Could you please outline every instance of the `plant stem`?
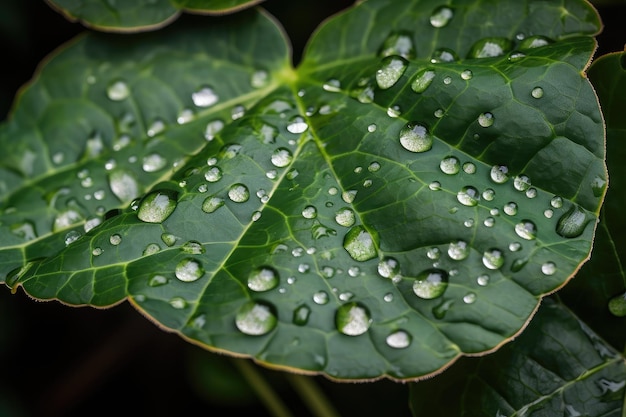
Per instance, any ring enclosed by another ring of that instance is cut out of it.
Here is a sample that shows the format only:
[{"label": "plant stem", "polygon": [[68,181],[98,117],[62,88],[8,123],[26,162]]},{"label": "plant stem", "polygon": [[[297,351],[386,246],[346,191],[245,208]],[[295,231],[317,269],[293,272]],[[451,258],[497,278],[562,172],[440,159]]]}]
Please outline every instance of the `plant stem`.
[{"label": "plant stem", "polygon": [[280,398],[261,375],[252,363],[246,359],[233,359],[232,361],[238,369],[270,413],[275,417],[293,417],[292,414]]},{"label": "plant stem", "polygon": [[293,387],[302,399],[308,406],[313,415],[317,417],[340,417],[339,413],[334,408],[330,402],[311,377],[294,374],[287,374],[286,376],[290,381]]}]

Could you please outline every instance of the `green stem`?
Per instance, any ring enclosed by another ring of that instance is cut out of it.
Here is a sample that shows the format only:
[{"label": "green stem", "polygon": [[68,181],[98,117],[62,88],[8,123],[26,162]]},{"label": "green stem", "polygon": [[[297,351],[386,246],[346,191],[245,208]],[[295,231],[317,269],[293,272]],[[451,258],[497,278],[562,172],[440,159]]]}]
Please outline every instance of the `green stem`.
[{"label": "green stem", "polygon": [[248,359],[233,359],[233,362],[268,410],[274,417],[294,417],[271,387],[261,375],[253,364]]},{"label": "green stem", "polygon": [[290,380],[293,387],[298,393],[301,398],[307,405],[312,414],[317,417],[340,417],[339,413],[334,409],[330,402],[311,377],[294,374],[286,374],[287,379]]}]

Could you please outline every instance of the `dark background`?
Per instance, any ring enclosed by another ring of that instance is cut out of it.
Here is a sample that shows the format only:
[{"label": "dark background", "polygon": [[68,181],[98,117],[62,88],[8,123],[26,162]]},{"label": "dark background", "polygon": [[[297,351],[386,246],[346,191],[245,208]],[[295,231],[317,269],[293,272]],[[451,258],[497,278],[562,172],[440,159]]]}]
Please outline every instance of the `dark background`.
[{"label": "dark background", "polygon": [[[233,360],[189,344],[176,335],[162,331],[126,303],[106,310],[67,307],[55,302],[35,302],[19,290],[14,296],[5,286],[0,286],[0,417],[35,417],[135,415],[156,417],[195,414],[215,416],[238,413],[261,417],[269,415],[242,378]],[[40,61],[61,44],[84,30],[81,25],[68,22],[41,0],[2,0],[0,8],[0,114],[5,120],[17,90],[30,80]],[[315,381],[343,416],[365,415],[408,416],[408,385],[381,381],[375,384],[338,384],[316,376]],[[353,1],[323,0],[310,1],[268,0],[262,4],[283,24],[293,43],[296,63],[308,36],[323,19],[349,6]],[[626,16],[626,1],[596,4],[606,27],[598,37],[599,47],[596,56],[623,50],[626,37],[623,27]],[[311,415],[294,390],[284,373],[256,367],[298,417]]]}]

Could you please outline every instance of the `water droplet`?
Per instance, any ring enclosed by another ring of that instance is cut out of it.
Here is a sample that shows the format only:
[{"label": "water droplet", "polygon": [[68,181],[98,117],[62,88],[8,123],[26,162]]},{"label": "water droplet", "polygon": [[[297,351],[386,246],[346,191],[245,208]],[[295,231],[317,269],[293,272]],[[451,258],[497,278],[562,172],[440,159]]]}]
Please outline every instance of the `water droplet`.
[{"label": "water droplet", "polygon": [[181,250],[182,252],[194,255],[198,255],[202,254],[206,251],[205,250],[203,246],[200,242],[191,240],[192,241],[188,241],[181,246]]},{"label": "water droplet", "polygon": [[572,238],[580,236],[583,232],[586,226],[590,221],[581,207],[575,204],[570,207],[570,209],[559,218],[556,228],[556,231],[561,237]]},{"label": "water droplet", "polygon": [[355,223],[356,219],[355,213],[351,209],[344,207],[337,212],[335,216],[335,221],[340,225],[346,227],[350,227]]},{"label": "water droplet", "polygon": [[172,297],[169,302],[170,306],[176,309],[182,309],[188,306],[187,302],[184,298],[180,297]]},{"label": "water droplet", "polygon": [[428,249],[427,253],[427,257],[432,260],[437,260],[440,258],[441,252],[439,248],[437,247],[432,247]]},{"label": "water droplet", "polygon": [[471,292],[470,292],[463,297],[463,302],[467,304],[473,304],[476,300],[477,297],[475,293]]},{"label": "water droplet", "polygon": [[341,90],[341,84],[339,80],[337,79],[328,79],[323,85],[323,89],[330,92],[340,92]]},{"label": "water droplet", "polygon": [[355,302],[344,304],[338,308],[335,317],[335,322],[338,330],[342,333],[349,336],[357,336],[366,332],[371,324],[372,320],[368,309],[364,306]]},{"label": "water droplet", "polygon": [[435,318],[439,319],[443,319],[450,308],[454,303],[454,300],[451,299],[442,301],[439,305],[433,307],[432,312]]},{"label": "water droplet", "polygon": [[386,89],[390,88],[397,83],[408,67],[408,60],[396,55],[383,58],[381,68],[376,71],[376,81],[380,89]]},{"label": "water droplet", "polygon": [[207,125],[205,129],[204,136],[207,141],[212,141],[218,133],[222,130],[224,126],[224,122],[218,119],[211,121],[207,124]]},{"label": "water droplet", "polygon": [[504,205],[503,210],[505,213],[506,214],[510,216],[513,216],[517,214],[518,207],[516,203],[514,202],[509,202]]},{"label": "water droplet", "polygon": [[532,49],[548,45],[548,44],[552,43],[552,40],[544,36],[540,35],[536,35],[525,38],[521,41],[519,45],[519,49],[524,50]]},{"label": "water droplet", "polygon": [[163,233],[161,236],[161,240],[169,247],[173,246],[176,242],[178,239],[176,236],[170,233]]},{"label": "water droplet", "polygon": [[494,190],[490,188],[486,188],[482,193],[482,198],[487,201],[492,201],[495,197],[495,190]]},{"label": "water droplet", "polygon": [[437,181],[434,181],[429,184],[429,189],[433,191],[437,191],[441,190],[441,183]]},{"label": "water droplet", "polygon": [[446,86],[447,85],[451,84],[452,80],[452,78],[448,76],[446,76],[445,78],[444,76],[443,82]]},{"label": "water droplet", "polygon": [[468,58],[488,58],[501,56],[508,52],[512,49],[513,45],[512,41],[507,38],[497,37],[493,37],[489,38],[485,38],[478,41],[472,46],[468,54]]},{"label": "water droplet", "polygon": [[234,202],[238,203],[242,203],[248,201],[250,194],[248,188],[243,184],[237,183],[232,185],[229,189],[228,194],[229,199]]},{"label": "water droplet", "polygon": [[357,194],[357,190],[347,190],[343,192],[342,193],[342,200],[346,203],[350,204],[354,202],[355,199]]},{"label": "water droplet", "polygon": [[489,112],[484,112],[486,113],[481,113],[478,118],[478,122],[480,126],[484,128],[492,126],[495,120],[493,114]]},{"label": "water droplet", "polygon": [[328,293],[324,291],[319,291],[313,294],[313,300],[316,304],[320,305],[324,305],[328,303],[329,299]]},{"label": "water droplet", "polygon": [[243,304],[236,314],[235,323],[237,328],[243,333],[248,335],[257,336],[263,335],[268,333],[276,327],[278,321],[274,307],[268,303],[257,301],[248,301],[247,303]]},{"label": "water droplet", "polygon": [[369,124],[367,128],[368,132],[372,133],[376,131],[377,129],[377,125],[375,124]]},{"label": "water droplet", "polygon": [[519,191],[526,191],[530,188],[531,182],[530,178],[523,174],[522,174],[515,176],[513,184],[515,189]]},{"label": "water droplet", "polygon": [[275,269],[268,266],[264,266],[256,269],[251,272],[248,278],[247,283],[248,288],[254,291],[261,292],[270,290],[276,287],[279,283],[279,277],[278,273]]},{"label": "water droplet", "polygon": [[305,304],[302,304],[294,310],[292,321],[295,324],[299,326],[303,326],[307,324],[311,311],[309,307]]},{"label": "water droplet", "polygon": [[164,121],[160,119],[155,119],[152,123],[148,128],[146,133],[148,137],[153,137],[164,131],[166,126],[165,125]]},{"label": "water droplet", "polygon": [[605,190],[607,182],[604,178],[597,176],[592,180],[591,185],[592,191],[594,196],[597,197],[601,197],[603,194]]},{"label": "water droplet", "polygon": [[433,137],[426,126],[418,122],[409,122],[400,131],[399,137],[401,145],[407,150],[411,152],[419,153],[427,151],[431,149],[433,144]]},{"label": "water droplet", "polygon": [[457,200],[462,204],[466,206],[476,206],[480,198],[480,193],[475,187],[471,186],[464,186],[457,194]]},{"label": "water droplet", "polygon": [[439,108],[440,109],[436,109],[434,113],[433,113],[435,117],[440,118],[442,118],[443,117],[445,113],[443,109]]},{"label": "water droplet", "polygon": [[521,243],[517,242],[511,242],[508,247],[511,252],[516,252],[522,249],[522,247]]},{"label": "water droplet", "polygon": [[441,28],[446,26],[454,16],[454,12],[450,7],[446,6],[440,6],[434,10],[430,17],[430,22],[433,27],[437,28]]},{"label": "water droplet", "polygon": [[432,53],[431,57],[430,62],[434,64],[439,63],[449,63],[454,62],[459,60],[458,54],[453,50],[449,48],[438,48]]},{"label": "water droplet", "polygon": [[412,90],[417,93],[422,93],[429,87],[436,75],[434,71],[429,69],[423,69],[418,71],[411,85]]},{"label": "water droplet", "polygon": [[456,174],[460,171],[461,167],[460,162],[457,157],[451,156],[447,156],[441,160],[440,164],[440,168],[442,172],[448,175],[452,175]]},{"label": "water droplet", "polygon": [[257,70],[252,73],[250,80],[250,83],[253,88],[262,88],[268,85],[270,81],[269,74],[267,71],[263,70]]},{"label": "water droplet", "polygon": [[532,187],[527,190],[526,190],[525,194],[527,198],[534,198],[536,197],[538,193],[536,188],[535,188]]},{"label": "water droplet", "polygon": [[470,250],[466,242],[462,240],[458,240],[450,243],[447,252],[450,258],[454,260],[464,260],[469,256]]},{"label": "water droplet", "polygon": [[184,124],[189,122],[193,119],[194,115],[192,110],[190,109],[182,109],[179,113],[176,120],[178,124]]},{"label": "water droplet", "polygon": [[556,271],[556,267],[555,263],[551,262],[546,262],[541,266],[541,270],[543,274],[548,276],[553,275]]},{"label": "water droplet", "polygon": [[489,227],[493,227],[495,224],[495,219],[492,217],[488,217],[483,221],[484,226]]},{"label": "water droplet", "polygon": [[433,299],[442,296],[448,285],[448,275],[444,270],[434,269],[428,269],[420,273],[416,278],[413,285],[413,292],[419,297],[425,299]]},{"label": "water droplet", "polygon": [[150,193],[143,198],[140,203],[137,211],[137,215],[140,220],[150,223],[161,223],[173,213],[177,205],[177,193],[171,190],[158,190]]},{"label": "water droplet", "polygon": [[515,231],[517,235],[524,239],[528,240],[532,240],[536,238],[537,229],[535,224],[531,221],[525,219],[515,225]]},{"label": "water droplet", "polygon": [[390,257],[386,257],[378,263],[378,274],[382,277],[392,279],[392,280],[400,275],[400,266],[398,262],[395,258]]},{"label": "water droplet", "polygon": [[463,164],[463,171],[468,174],[474,174],[476,171],[476,165],[470,162],[467,162]]},{"label": "water droplet", "polygon": [[412,39],[411,33],[406,31],[401,31],[397,32],[392,32],[385,40],[379,52],[379,56],[384,57],[393,55],[397,55],[407,59],[415,58],[416,54]]},{"label": "water droplet", "polygon": [[358,225],[351,228],[345,235],[343,244],[344,248],[354,260],[364,262],[377,256],[377,250],[373,239],[369,232],[362,226]]},{"label": "water droplet", "polygon": [[316,220],[312,226],[311,231],[313,238],[317,240],[323,237],[335,236],[337,234],[336,230],[333,229],[325,226],[318,221]]},{"label": "water droplet", "polygon": [[149,279],[148,284],[151,287],[157,287],[165,285],[169,282],[168,278],[162,275],[158,274],[154,275]]},{"label": "water droplet", "polygon": [[128,86],[125,81],[121,80],[116,80],[111,83],[107,88],[107,95],[110,100],[115,101],[120,101],[126,99],[130,94],[130,90]]},{"label": "water droplet", "polygon": [[610,312],[614,315],[618,317],[626,317],[626,294],[621,294],[614,297],[609,300],[608,307]]},{"label": "water droplet", "polygon": [[158,244],[154,243],[149,243],[143,251],[143,256],[147,256],[151,255],[160,251],[161,249]]},{"label": "water droplet", "polygon": [[387,115],[392,118],[398,118],[401,114],[401,110],[399,106],[397,105],[393,105],[387,109]]},{"label": "water droplet", "polygon": [[551,199],[550,203],[553,208],[561,208],[563,205],[563,199],[559,196],[555,196]]},{"label": "water droplet", "polygon": [[393,348],[398,349],[402,349],[408,347],[411,343],[412,339],[410,335],[405,331],[401,330],[397,330],[387,336],[386,341],[387,345]]},{"label": "water droplet", "polygon": [[218,181],[222,178],[223,174],[221,169],[218,166],[214,166],[210,168],[207,171],[204,176],[207,181],[213,183]]},{"label": "water droplet", "polygon": [[105,251],[102,248],[98,247],[97,247],[92,250],[92,255],[95,256],[99,256]]},{"label": "water droplet", "polygon": [[471,70],[467,69],[463,71],[462,70],[461,75],[460,75],[463,80],[469,80],[473,77],[473,73]]},{"label": "water droplet", "polygon": [[122,239],[121,235],[117,234],[114,234],[110,236],[109,241],[111,245],[115,246],[119,245],[122,241]]},{"label": "water droplet", "polygon": [[542,88],[540,87],[536,87],[532,89],[531,94],[532,97],[538,99],[543,97],[544,92]]},{"label": "water droplet", "polygon": [[477,277],[477,284],[480,286],[485,286],[489,284],[490,279],[489,275],[485,274],[483,274]]},{"label": "water droplet", "polygon": [[214,196],[208,196],[203,202],[202,206],[202,210],[206,213],[212,213],[222,206],[224,205],[224,200],[221,198]]},{"label": "water droplet", "polygon": [[302,211],[302,216],[305,218],[310,219],[314,219],[316,216],[317,218],[317,209],[313,206],[306,206]]},{"label": "water droplet", "polygon": [[503,165],[494,165],[491,169],[490,173],[490,177],[492,181],[496,183],[501,184],[505,183],[509,179],[508,172],[508,167]]},{"label": "water droplet", "polygon": [[186,258],[178,263],[175,269],[175,275],[180,281],[187,282],[192,282],[197,280],[203,276],[205,272],[202,266],[199,262],[195,260],[190,258]]},{"label": "water droplet", "polygon": [[208,107],[216,103],[219,99],[218,95],[214,91],[211,87],[205,86],[192,94],[192,100],[194,104],[198,107],[204,107],[202,108]]},{"label": "water droplet", "polygon": [[485,267],[493,270],[501,268],[504,263],[504,256],[502,252],[498,249],[493,248],[484,252],[483,256],[482,261]]},{"label": "water droplet", "polygon": [[293,158],[292,153],[288,149],[284,148],[277,148],[273,153],[271,157],[271,163],[275,166],[280,168],[288,166],[291,162]]},{"label": "water droplet", "polygon": [[291,119],[289,124],[287,126],[287,130],[291,133],[296,134],[300,134],[304,132],[308,129],[308,125],[305,121],[303,117],[299,116],[295,116],[295,117]]},{"label": "water droplet", "polygon": [[158,171],[166,166],[167,160],[160,155],[156,153],[152,153],[143,157],[142,165],[142,169],[146,172],[154,172]]}]

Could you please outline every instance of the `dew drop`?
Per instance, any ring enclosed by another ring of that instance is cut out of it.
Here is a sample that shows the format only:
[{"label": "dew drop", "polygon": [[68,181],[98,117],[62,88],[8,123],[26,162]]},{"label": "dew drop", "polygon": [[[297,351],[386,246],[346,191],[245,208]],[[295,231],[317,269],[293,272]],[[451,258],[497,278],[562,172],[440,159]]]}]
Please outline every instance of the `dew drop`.
[{"label": "dew drop", "polygon": [[442,118],[443,117],[445,113],[443,109],[439,108],[440,109],[436,109],[434,113],[434,116],[438,118]]},{"label": "dew drop", "polygon": [[202,108],[208,107],[214,104],[218,101],[219,97],[218,96],[211,87],[205,86],[192,94],[192,100],[194,104],[198,107],[204,107]]},{"label": "dew drop", "polygon": [[448,285],[448,275],[444,270],[434,269],[427,269],[419,274],[413,284],[413,292],[419,297],[425,299],[433,299],[442,296]]},{"label": "dew drop", "polygon": [[248,288],[254,291],[261,292],[270,290],[276,287],[279,283],[279,277],[278,273],[275,269],[268,266],[264,266],[256,269],[252,271],[248,277],[247,284]]},{"label": "dew drop", "polygon": [[487,217],[483,222],[484,226],[489,227],[493,227],[495,224],[495,219],[492,217]]},{"label": "dew drop", "polygon": [[184,309],[188,305],[186,300],[184,298],[180,297],[173,297],[169,302],[170,306],[171,306],[176,309]]},{"label": "dew drop", "polygon": [[143,221],[149,223],[161,223],[173,213],[177,205],[177,193],[170,190],[161,190],[157,191],[154,191],[145,196],[141,201],[138,208],[137,213],[138,218]]},{"label": "dew drop", "polygon": [[473,76],[473,74],[471,70],[467,69],[461,72],[461,78],[464,80],[470,80]]},{"label": "dew drop", "polygon": [[107,95],[110,100],[115,101],[121,101],[127,98],[130,94],[130,90],[128,86],[125,81],[121,80],[116,80],[111,83],[107,88]]},{"label": "dew drop", "polygon": [[368,169],[369,172],[376,172],[380,170],[381,166],[381,164],[377,162],[373,162],[369,164]]},{"label": "dew drop", "polygon": [[148,284],[151,287],[157,287],[165,285],[169,282],[168,278],[162,275],[158,274],[157,274],[155,275],[154,275],[149,279]]},{"label": "dew drop", "polygon": [[494,190],[490,188],[486,188],[482,193],[482,198],[487,201],[492,201],[495,197],[495,190]]},{"label": "dew drop", "polygon": [[592,191],[594,196],[597,197],[601,197],[605,190],[607,182],[604,178],[597,176],[592,180],[591,185]]},{"label": "dew drop", "polygon": [[452,80],[452,78],[448,76],[447,76],[443,79],[443,83],[446,85],[447,85],[451,84]]},{"label": "dew drop", "polygon": [[202,206],[202,210],[206,213],[213,213],[219,208],[224,205],[225,202],[222,198],[214,196],[210,196],[204,199]]},{"label": "dew drop", "polygon": [[432,260],[437,260],[440,258],[441,252],[439,248],[437,247],[432,247],[428,249],[427,253],[427,257]]},{"label": "dew drop", "polygon": [[257,70],[252,73],[250,80],[250,83],[253,88],[262,88],[268,85],[270,81],[269,74],[267,71],[263,70]]},{"label": "dew drop", "polygon": [[354,260],[364,262],[377,256],[377,250],[373,239],[369,232],[362,226],[358,225],[351,228],[345,235],[343,243],[343,247]]},{"label": "dew drop", "polygon": [[388,107],[387,111],[387,115],[392,118],[398,118],[401,114],[401,110],[399,106],[398,105],[394,105],[390,107]]},{"label": "dew drop", "polygon": [[489,112],[484,112],[486,113],[481,113],[478,118],[478,122],[481,127],[486,128],[492,126],[495,120],[493,114]]},{"label": "dew drop", "polygon": [[587,224],[591,220],[587,219],[586,214],[580,206],[574,204],[569,210],[560,217],[557,223],[556,231],[561,237],[572,238],[580,236],[583,232]]},{"label": "dew drop", "polygon": [[218,119],[211,121],[207,124],[207,125],[205,129],[204,136],[207,141],[212,141],[218,133],[222,130],[224,126],[224,122]]},{"label": "dew drop", "polygon": [[437,181],[434,181],[429,184],[429,189],[433,191],[437,191],[441,190],[441,183]]},{"label": "dew drop", "polygon": [[342,333],[349,336],[357,336],[367,332],[372,321],[368,309],[364,306],[355,302],[344,304],[338,308],[335,317],[335,323],[338,330]]},{"label": "dew drop", "polygon": [[498,249],[493,248],[484,252],[483,256],[482,261],[485,267],[489,269],[495,270],[501,268],[504,263],[504,256],[502,252]]},{"label": "dew drop", "polygon": [[476,165],[470,162],[467,162],[463,164],[463,171],[468,174],[474,174],[476,171]]},{"label": "dew drop", "polygon": [[222,178],[223,174],[221,169],[217,166],[211,166],[207,171],[204,176],[207,181],[211,183],[214,183],[218,181]]},{"label": "dew drop", "polygon": [[177,241],[177,237],[174,235],[170,233],[163,233],[161,236],[161,240],[169,247],[173,246],[176,242]]},{"label": "dew drop", "polygon": [[167,164],[167,160],[158,153],[153,153],[143,157],[142,165],[142,169],[146,172],[156,172],[164,168]]},{"label": "dew drop", "polygon": [[457,157],[451,156],[447,156],[441,160],[440,164],[440,168],[442,172],[448,175],[452,175],[456,174],[460,171],[461,167],[460,162]]},{"label": "dew drop", "polygon": [[471,292],[470,292],[463,297],[463,302],[467,304],[473,304],[476,300],[477,297],[475,293]]},{"label": "dew drop", "polygon": [[384,278],[388,278],[392,280],[400,275],[400,266],[398,262],[395,258],[390,257],[386,257],[378,263],[378,267],[377,270],[379,275]]},{"label": "dew drop", "polygon": [[175,269],[175,275],[180,281],[187,282],[192,282],[197,280],[203,276],[205,271],[202,266],[199,262],[195,260],[190,258],[186,258],[178,263]]},{"label": "dew drop", "polygon": [[515,177],[513,183],[515,189],[519,191],[526,191],[530,188],[531,182],[530,178],[524,174],[520,174]]},{"label": "dew drop", "polygon": [[101,255],[104,251],[102,248],[98,247],[97,247],[92,250],[92,254],[93,256],[97,256]]},{"label": "dew drop", "polygon": [[548,45],[548,44],[552,43],[552,40],[544,36],[540,35],[535,35],[526,38],[519,43],[519,49],[523,50],[532,49]]},{"label": "dew drop", "polygon": [[357,194],[357,190],[347,190],[342,193],[342,200],[346,203],[350,204],[354,202],[354,198],[355,199]]},{"label": "dew drop", "polygon": [[407,150],[411,152],[420,153],[432,149],[433,139],[426,126],[418,122],[409,122],[400,132],[399,137],[401,145]]},{"label": "dew drop", "polygon": [[236,314],[235,323],[237,328],[243,333],[248,335],[257,336],[263,335],[268,333],[276,327],[277,323],[277,316],[274,307],[266,302],[254,301],[248,301],[247,303],[243,304]]},{"label": "dew drop", "polygon": [[115,246],[119,245],[122,241],[122,239],[121,235],[117,234],[114,234],[110,236],[109,241],[111,245]]},{"label": "dew drop", "polygon": [[410,32],[404,31],[400,31],[398,32],[392,32],[385,40],[379,52],[379,56],[386,57],[393,55],[397,55],[407,59],[415,58],[416,53]]},{"label": "dew drop", "polygon": [[377,125],[375,124],[369,124],[367,128],[368,132],[372,133],[376,131],[377,129]]},{"label": "dew drop", "polygon": [[349,208],[346,207],[341,209],[336,213],[335,217],[335,221],[340,225],[346,227],[350,227],[355,223],[356,219],[355,213]]},{"label": "dew drop", "polygon": [[181,251],[188,254],[197,255],[204,254],[205,250],[203,246],[200,242],[191,240],[185,243],[181,246]]},{"label": "dew drop", "polygon": [[556,271],[556,267],[555,263],[551,262],[546,262],[541,266],[541,270],[543,274],[548,276],[553,275]]},{"label": "dew drop", "polygon": [[153,137],[157,135],[165,130],[165,124],[163,120],[159,119],[155,119],[152,123],[148,128],[146,133],[148,137]]},{"label": "dew drop", "polygon": [[458,54],[453,50],[449,48],[438,48],[431,54],[430,62],[434,64],[441,63],[449,63],[454,62],[459,60]]},{"label": "dew drop", "polygon": [[387,336],[386,341],[387,345],[393,348],[398,349],[402,349],[408,347],[411,343],[412,339],[410,335],[406,331],[402,330],[397,330]]},{"label": "dew drop", "polygon": [[472,207],[477,205],[480,198],[480,193],[475,187],[471,186],[464,186],[457,194],[457,200],[463,205]]},{"label": "dew drop", "polygon": [[294,310],[292,321],[295,325],[302,326],[307,325],[311,311],[309,307],[305,304],[302,304]]},{"label": "dew drop", "polygon": [[540,87],[534,87],[531,92],[531,96],[536,99],[542,98],[544,93],[543,89]]},{"label": "dew drop", "polygon": [[471,48],[468,54],[468,58],[488,58],[501,56],[508,52],[512,49],[513,45],[512,41],[507,38],[497,37],[493,37],[489,38],[484,38],[476,42]]},{"label": "dew drop", "polygon": [[505,213],[506,214],[510,216],[513,216],[517,214],[518,208],[517,204],[514,202],[509,202],[504,205],[503,210]]},{"label": "dew drop", "polygon": [[440,6],[434,10],[430,17],[430,23],[433,27],[437,28],[441,28],[446,26],[450,21],[453,18],[454,14],[453,10],[449,7],[445,6]]},{"label": "dew drop", "polygon": [[147,256],[151,255],[160,251],[161,249],[158,244],[154,243],[151,243],[146,246],[146,248],[142,251],[143,256]]},{"label": "dew drop", "polygon": [[525,219],[515,225],[515,231],[518,236],[524,239],[528,240],[532,240],[536,238],[537,229],[535,224],[531,221]]},{"label": "dew drop", "polygon": [[434,71],[429,69],[423,69],[418,71],[411,85],[412,90],[417,93],[422,93],[429,87],[436,75]]},{"label": "dew drop", "polygon": [[341,84],[339,80],[337,79],[328,79],[323,85],[323,89],[330,92],[340,92],[341,90]]},{"label": "dew drop", "polygon": [[395,85],[407,69],[408,65],[408,61],[400,56],[393,55],[383,58],[381,68],[376,71],[376,81],[380,89],[388,89]]},{"label": "dew drop", "polygon": [[287,130],[291,133],[296,134],[300,134],[304,132],[308,129],[308,125],[305,121],[303,117],[299,116],[295,116],[295,117],[291,119],[289,124],[287,126]]},{"label": "dew drop", "polygon": [[454,303],[455,302],[451,299],[447,300],[445,300],[438,305],[434,307],[433,306],[432,312],[435,318],[439,319],[443,319],[450,308]]},{"label": "dew drop", "polygon": [[494,165],[491,169],[490,173],[490,177],[492,181],[498,184],[502,184],[509,180],[508,171],[508,167],[503,165]]},{"label": "dew drop", "polygon": [[454,260],[464,260],[469,256],[470,250],[466,242],[462,240],[458,240],[450,243],[447,252],[450,258]]},{"label": "dew drop", "polygon": [[242,203],[248,201],[250,194],[248,189],[244,184],[236,183],[231,186],[228,192],[228,196],[231,201],[238,203]]},{"label": "dew drop", "polygon": [[555,196],[551,198],[550,205],[554,208],[561,208],[563,205],[563,199],[559,196]]},{"label": "dew drop", "polygon": [[329,299],[328,293],[324,291],[319,291],[313,294],[313,300],[316,304],[320,305],[324,305],[328,303]]},{"label": "dew drop", "polygon": [[273,153],[271,157],[271,163],[275,166],[280,168],[288,166],[291,162],[293,158],[291,151],[285,148],[277,148]]},{"label": "dew drop", "polygon": [[485,286],[489,284],[490,279],[489,275],[485,274],[483,274],[477,277],[477,284],[480,286]]},{"label": "dew drop", "polygon": [[317,209],[313,206],[306,206],[302,211],[302,216],[307,219],[313,219],[317,217]]}]

